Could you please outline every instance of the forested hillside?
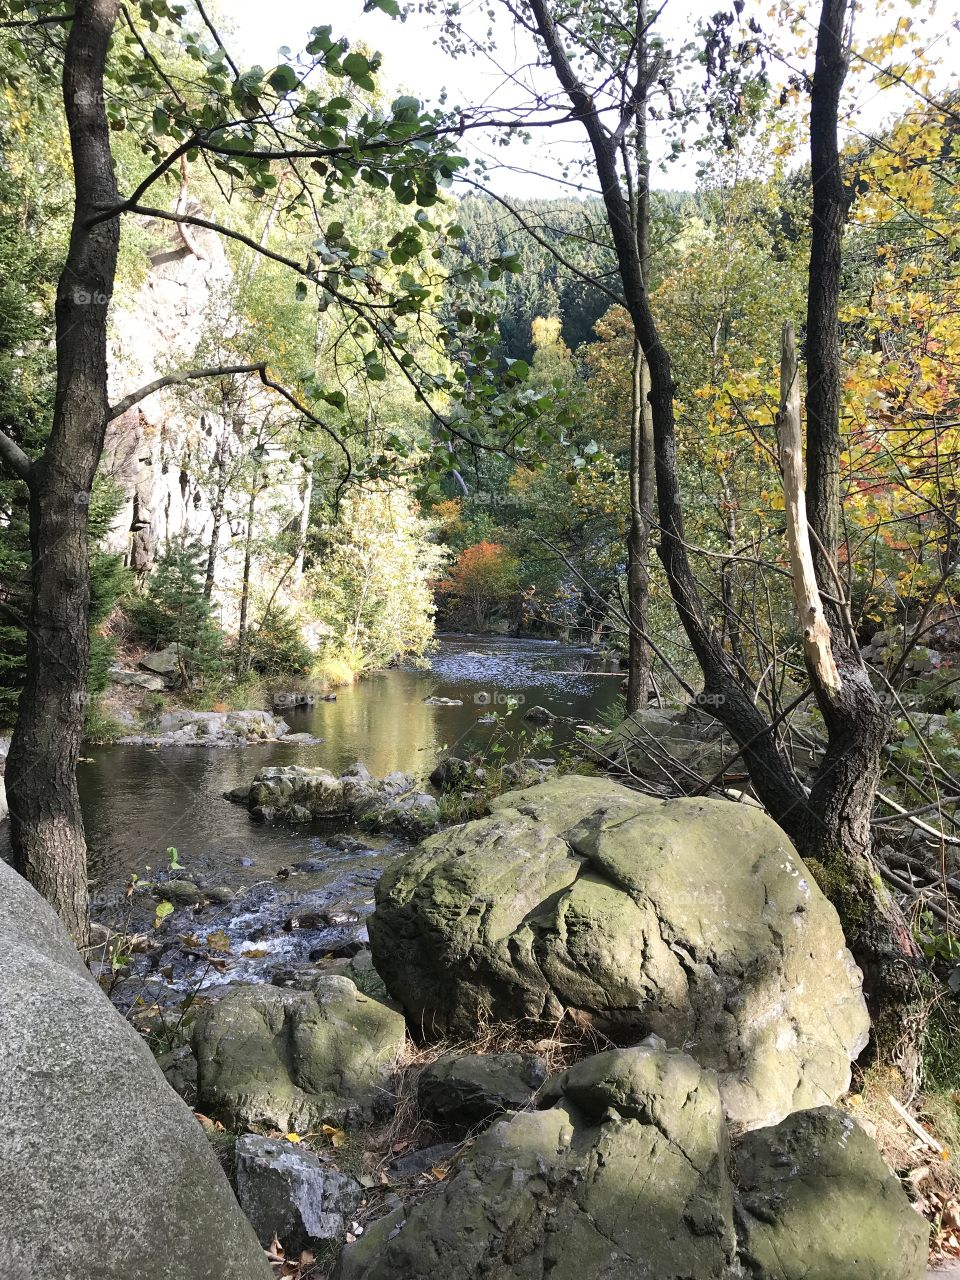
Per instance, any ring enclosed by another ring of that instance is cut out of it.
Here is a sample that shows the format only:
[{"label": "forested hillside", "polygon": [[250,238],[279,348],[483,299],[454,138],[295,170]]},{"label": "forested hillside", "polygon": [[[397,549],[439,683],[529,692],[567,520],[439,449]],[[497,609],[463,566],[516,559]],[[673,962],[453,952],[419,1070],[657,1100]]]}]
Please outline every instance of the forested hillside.
[{"label": "forested hillside", "polygon": [[[0,755],[14,1015],[0,1045],[52,1044],[36,1011],[62,987],[85,1025],[102,1023],[124,1134],[102,1138],[112,1166],[91,1164],[91,1188],[121,1168],[124,1232],[144,1222],[132,1280],[160,1280],[171,1177],[205,1207],[182,1231],[170,1275],[207,1280],[220,1223],[230,1275],[350,1278],[687,1276],[921,1280],[928,1250],[960,1257],[960,1182],[947,1157],[959,1134],[960,906],[960,114],[955,25],[922,1],[854,16],[850,0],[671,13],[640,0],[492,0],[491,8],[365,0],[248,67],[239,51],[266,38],[243,6],[77,0],[73,8],[0,0]],[[95,1045],[65,1021],[55,1043],[85,1046],[67,1080],[68,1137],[111,1128]],[[30,1218],[39,1272],[86,1280],[79,1240],[99,1238],[97,1208],[81,1231]],[[399,61],[411,33],[460,83],[431,102]],[[30,1133],[56,1070],[10,1068]],[[159,1135],[185,1164],[131,1186],[125,1133],[162,1166]],[[224,1152],[244,1215],[167,1080]],[[43,1002],[19,987],[21,952],[43,977]],[[781,1183],[785,1150],[810,1201]],[[674,1169],[649,1203],[648,1168]],[[818,1235],[821,1201],[842,1206]]]}]

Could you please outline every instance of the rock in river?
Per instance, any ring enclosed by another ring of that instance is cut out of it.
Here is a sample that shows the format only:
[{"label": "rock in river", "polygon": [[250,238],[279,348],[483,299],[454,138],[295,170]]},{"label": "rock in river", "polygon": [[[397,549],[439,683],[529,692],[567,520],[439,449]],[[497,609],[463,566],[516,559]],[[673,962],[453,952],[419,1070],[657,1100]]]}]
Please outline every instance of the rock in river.
[{"label": "rock in river", "polygon": [[233,1280],[269,1280],[271,1271],[251,1227],[243,1216],[214,1153],[189,1109],[166,1083],[145,1042],[117,1012],[89,974],[51,908],[7,865],[0,861],[0,1134],[0,1274],[7,1280],[41,1276],[67,1280],[203,1280],[228,1275]]},{"label": "rock in river", "polygon": [[[244,798],[253,819],[261,821],[280,819],[298,821],[344,814],[372,830],[391,831],[418,837],[435,830],[439,824],[439,806],[433,796],[419,789],[415,777],[397,772],[377,779],[359,762],[338,777],[325,768],[295,765],[268,767],[257,773]],[[233,800],[233,792],[226,797]]]},{"label": "rock in river", "polygon": [[780,828],[759,810],[706,799],[655,800],[605,779],[570,776],[495,799],[493,815],[436,834],[386,870],[376,890],[376,909],[367,923],[375,964],[390,993],[403,1004],[412,1025],[437,1034],[470,1035],[483,1014],[499,1021],[560,1018],[566,1011],[622,1041],[636,1042],[652,1031],[717,1071],[727,1116],[750,1128],[775,1123],[793,1111],[834,1101],[849,1085],[851,1062],[865,1046],[869,1027],[859,972],[846,948],[838,918]]}]

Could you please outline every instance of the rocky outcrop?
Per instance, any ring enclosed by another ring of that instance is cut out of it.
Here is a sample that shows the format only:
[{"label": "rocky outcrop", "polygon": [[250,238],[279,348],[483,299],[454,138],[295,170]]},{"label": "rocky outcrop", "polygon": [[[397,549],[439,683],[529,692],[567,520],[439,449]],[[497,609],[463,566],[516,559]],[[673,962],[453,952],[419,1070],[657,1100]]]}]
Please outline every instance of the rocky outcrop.
[{"label": "rocky outcrop", "polygon": [[233,1128],[264,1127],[298,1132],[323,1124],[368,1121],[383,1113],[389,1098],[388,1082],[406,1037],[403,1016],[386,1005],[359,992],[353,982],[343,975],[317,977],[309,990],[294,990],[265,985],[242,988],[201,1010],[193,1027],[192,1044],[197,1063],[197,1094],[199,1110]]},{"label": "rocky outcrop", "polygon": [[828,1108],[796,1114],[776,1128],[757,1131],[743,1140],[733,1164],[715,1074],[653,1039],[645,1045],[602,1053],[572,1067],[541,1090],[540,1109],[497,1122],[426,1197],[379,1220],[342,1253],[334,1280],[427,1280],[439,1274],[452,1280],[639,1280],[904,1280],[922,1280],[925,1264],[925,1226],[865,1135],[851,1118]]},{"label": "rocky outcrop", "polygon": [[795,1114],[777,1126],[747,1134],[735,1150],[738,1191],[738,1231],[746,1274],[759,1280],[911,1280],[925,1274],[929,1226],[910,1205],[896,1177],[888,1169],[872,1141],[849,1114],[827,1107]]},{"label": "rocky outcrop", "polygon": [[41,1275],[67,1280],[170,1280],[205,1280],[226,1274],[237,1280],[269,1280],[271,1273],[254,1233],[242,1215],[216,1157],[190,1111],[167,1084],[144,1041],[116,1011],[91,978],[50,907],[18,876],[0,861],[0,1106],[4,1120],[0,1143],[0,1272],[11,1280]]},{"label": "rocky outcrop", "polygon": [[[373,831],[395,831],[417,838],[437,829],[441,818],[436,798],[420,789],[412,775],[396,772],[381,778],[373,777],[359,761],[339,777],[324,768],[304,766],[279,766],[263,769],[256,776],[243,797],[255,821],[306,821],[342,814]],[[227,798],[240,800],[238,789]]]},{"label": "rocky outcrop", "polygon": [[232,747],[282,739],[289,735],[289,726],[283,720],[264,710],[251,710],[224,712],[207,712],[180,709],[166,712],[159,716],[152,732],[122,736],[116,739],[117,743],[156,746],[191,746]]},{"label": "rocky outcrop", "polygon": [[[148,575],[165,544],[183,534],[208,545],[214,520],[212,505],[219,459],[232,466],[246,446],[240,422],[252,436],[254,423],[275,401],[254,376],[233,378],[228,395],[217,399],[204,382],[155,392],[109,424],[99,473],[118,485],[125,499],[104,546],[107,551],[122,555],[136,574]],[[200,364],[238,363],[229,339],[234,322],[227,293],[233,273],[219,235],[194,227],[188,245],[177,228],[166,222],[141,219],[132,224],[133,247],[142,250],[145,272],[137,291],[114,300],[111,310],[109,375],[111,399],[115,401],[176,368],[188,367],[199,356]],[[243,539],[232,540],[228,531],[241,528],[247,499],[240,494],[227,493],[216,586],[224,624],[234,625],[243,557]],[[299,507],[303,472],[282,450],[269,451],[273,515],[267,529],[278,530]]]},{"label": "rocky outcrop", "polygon": [[487,1124],[494,1116],[530,1107],[536,1092],[546,1079],[546,1069],[543,1060],[535,1055],[515,1053],[444,1055],[423,1069],[417,1080],[417,1102],[421,1114],[448,1133],[464,1136],[474,1128]]},{"label": "rocky outcrop", "polygon": [[376,968],[415,1026],[431,1034],[471,1034],[479,1018],[555,1020],[567,1013],[619,1039],[635,1042],[653,1031],[673,1046],[686,1046],[702,1065],[717,1070],[725,1111],[749,1128],[774,1123],[793,1111],[834,1101],[848,1087],[851,1063],[866,1044],[869,1024],[858,970],[844,944],[839,919],[781,830],[759,810],[718,800],[654,800],[604,779],[569,776],[492,801],[493,815],[437,834],[386,870],[376,889],[376,908],[367,923]]},{"label": "rocky outcrop", "polygon": [[288,1257],[297,1258],[303,1250],[316,1251],[319,1247],[343,1240],[362,1195],[361,1185],[355,1179],[332,1168],[307,1149],[284,1140],[247,1133],[238,1139],[235,1149],[235,1180],[239,1202],[265,1248],[276,1236]]}]

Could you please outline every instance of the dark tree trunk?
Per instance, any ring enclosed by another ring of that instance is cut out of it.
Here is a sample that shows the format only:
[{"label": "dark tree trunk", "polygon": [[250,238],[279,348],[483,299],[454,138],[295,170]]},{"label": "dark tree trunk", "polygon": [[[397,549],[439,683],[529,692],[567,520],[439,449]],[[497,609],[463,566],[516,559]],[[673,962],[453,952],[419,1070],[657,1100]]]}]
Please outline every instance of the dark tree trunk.
[{"label": "dark tree trunk", "polygon": [[107,416],[106,316],[114,281],[119,234],[117,219],[87,227],[93,213],[118,202],[103,95],[103,75],[108,45],[117,15],[117,0],[77,0],[64,56],[63,93],[74,167],[76,202],[68,253],[59,283],[56,306],[57,387],[52,431],[45,453],[30,469],[30,528],[33,562],[25,679],[6,770],[15,867],[54,905],[77,944],[86,944],[89,918],[85,842],[75,774],[84,721],[89,651],[88,499],[102,449]]},{"label": "dark tree trunk", "polygon": [[[808,797],[766,716],[755,705],[703,604],[686,547],[678,466],[671,363],[650,309],[634,227],[617,168],[617,144],[570,60],[548,0],[526,0],[558,79],[585,129],[592,148],[627,305],[649,369],[661,559],[680,620],[703,673],[707,705],[738,742],[758,798],[820,872],[821,883],[838,910],[852,952],[865,973],[865,988],[874,1024],[874,1051],[901,1063],[908,1075],[915,1071],[919,1005],[914,964],[915,949],[903,917],[882,886],[870,860],[869,825],[888,722],[855,650],[841,631],[843,619],[834,615],[841,689],[832,697],[814,680],[830,739],[826,756]],[[811,122],[814,205],[810,271],[810,314],[807,352],[809,421],[808,487],[812,530],[826,551],[814,547],[820,581],[826,594],[837,595],[835,554],[840,528],[839,462],[840,458],[838,315],[841,237],[847,209],[839,165],[837,138],[838,99],[846,68],[843,32],[849,0],[824,0],[813,81]],[[623,98],[629,101],[636,87],[629,85]]]},{"label": "dark tree trunk", "polygon": [[823,0],[818,32],[810,117],[812,207],[806,343],[807,393],[806,503],[811,533],[810,547],[831,631],[840,688],[833,689],[814,679],[812,683],[827,728],[828,746],[805,807],[799,811],[795,839],[800,850],[823,869],[822,883],[840,913],[849,945],[865,973],[865,987],[874,1020],[874,1049],[886,1059],[897,1061],[909,1077],[916,1074],[921,1013],[918,984],[918,952],[908,926],[873,866],[870,820],[881,770],[882,752],[890,732],[889,718],[869,679],[845,610],[830,601],[844,598],[838,570],[841,522],[840,459],[843,446],[840,415],[841,369],[839,318],[843,235],[852,195],[844,186],[838,140],[839,101],[848,63],[846,27],[850,17],[850,0]]}]

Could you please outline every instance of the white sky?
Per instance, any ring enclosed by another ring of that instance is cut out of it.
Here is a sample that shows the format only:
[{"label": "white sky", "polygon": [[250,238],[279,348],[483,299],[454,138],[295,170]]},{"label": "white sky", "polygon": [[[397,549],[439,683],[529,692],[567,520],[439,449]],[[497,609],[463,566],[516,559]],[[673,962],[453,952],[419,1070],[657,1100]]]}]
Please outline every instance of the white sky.
[{"label": "white sky", "polygon": [[[278,50],[286,45],[295,53],[303,47],[310,27],[331,24],[334,35],[365,43],[385,54],[381,79],[388,91],[409,92],[427,103],[436,103],[445,88],[448,105],[492,103],[498,106],[520,105],[523,89],[505,82],[504,74],[483,57],[451,58],[436,46],[436,18],[413,13],[403,23],[377,11],[364,15],[362,0],[226,0],[224,0],[220,10],[237,31],[230,43],[244,62],[272,66],[278,59]],[[501,193],[522,196],[559,195],[572,189],[557,182],[565,162],[581,153],[582,138],[574,125],[548,147],[538,138],[532,144],[493,148],[474,134],[464,153],[487,156],[501,166],[490,183]],[[949,67],[960,47],[960,0],[890,0],[882,17],[875,0],[862,0],[855,27],[855,45],[890,28],[898,17],[909,17],[924,47]],[[875,84],[865,83],[857,95],[857,126],[872,133],[904,106],[909,97],[899,90],[879,91]],[[720,0],[670,0],[662,22],[672,38],[692,33],[697,21],[721,7]],[[523,36],[518,40],[502,15],[497,18],[498,57],[509,72],[529,60],[531,45]],[[691,189],[695,184],[695,159],[687,155],[665,173],[654,173],[655,186]],[[484,15],[488,7],[498,9],[496,0],[465,0],[464,7]],[[766,2],[757,9],[767,26]],[[555,87],[541,72],[537,83]],[[818,0],[810,0],[811,14],[819,10]],[[652,154],[657,158],[657,138],[651,138]]]}]

